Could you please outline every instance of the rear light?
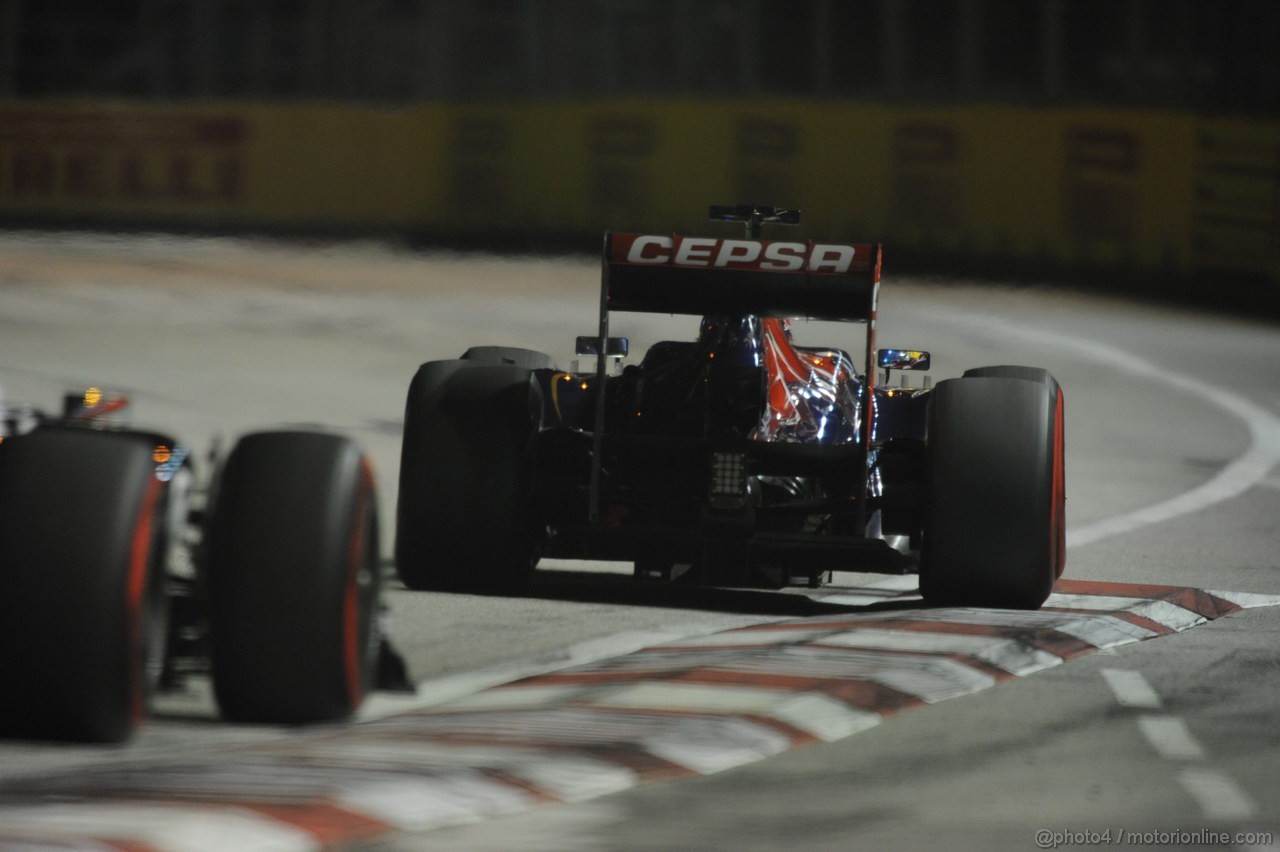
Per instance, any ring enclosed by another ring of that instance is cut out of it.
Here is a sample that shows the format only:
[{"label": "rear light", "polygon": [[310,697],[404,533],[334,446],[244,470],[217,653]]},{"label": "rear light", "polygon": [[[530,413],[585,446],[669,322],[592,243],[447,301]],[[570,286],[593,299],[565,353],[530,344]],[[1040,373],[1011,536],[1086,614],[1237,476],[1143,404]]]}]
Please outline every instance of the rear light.
[{"label": "rear light", "polygon": [[741,508],[746,502],[748,493],[745,455],[740,453],[724,452],[716,452],[711,455],[710,486],[709,490],[711,505],[715,508]]}]

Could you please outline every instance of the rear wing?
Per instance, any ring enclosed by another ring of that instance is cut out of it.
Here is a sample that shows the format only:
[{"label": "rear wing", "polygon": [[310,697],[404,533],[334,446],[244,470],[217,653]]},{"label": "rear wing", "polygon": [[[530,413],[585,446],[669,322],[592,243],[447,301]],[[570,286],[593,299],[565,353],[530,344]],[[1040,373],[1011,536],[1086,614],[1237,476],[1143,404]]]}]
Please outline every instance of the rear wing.
[{"label": "rear wing", "polygon": [[869,323],[875,320],[881,264],[881,246],[876,244],[823,243],[616,233],[605,234],[601,310],[707,315],[715,314],[777,316]]}]

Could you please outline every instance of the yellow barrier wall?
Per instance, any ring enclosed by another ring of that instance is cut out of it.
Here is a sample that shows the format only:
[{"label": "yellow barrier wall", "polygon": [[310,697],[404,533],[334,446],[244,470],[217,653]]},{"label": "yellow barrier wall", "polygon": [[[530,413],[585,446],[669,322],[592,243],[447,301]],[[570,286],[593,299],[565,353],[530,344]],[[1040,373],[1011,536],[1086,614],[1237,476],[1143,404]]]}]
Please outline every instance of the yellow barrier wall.
[{"label": "yellow barrier wall", "polygon": [[996,106],[914,107],[785,100],[718,101],[633,99],[624,101],[470,105],[425,104],[394,110],[335,104],[270,105],[235,102],[182,106],[89,102],[0,102],[0,212],[11,221],[25,216],[106,221],[310,228],[392,229],[444,234],[472,233],[595,234],[606,228],[702,230],[706,204],[749,200],[804,208],[804,235],[879,240],[893,247],[1056,265],[1075,264],[1185,274],[1201,269],[1223,269],[1280,279],[1280,123],[1209,119],[1186,113],[1093,108],[1039,109]]},{"label": "yellow barrier wall", "polygon": [[445,164],[439,150],[449,125],[444,107],[421,107],[398,112],[336,105],[274,106],[243,104],[163,107],[78,101],[53,105],[11,102],[0,104],[0,212],[31,214],[223,224],[307,225],[345,223],[405,227],[421,220],[425,201],[435,198],[444,180],[437,170]]}]

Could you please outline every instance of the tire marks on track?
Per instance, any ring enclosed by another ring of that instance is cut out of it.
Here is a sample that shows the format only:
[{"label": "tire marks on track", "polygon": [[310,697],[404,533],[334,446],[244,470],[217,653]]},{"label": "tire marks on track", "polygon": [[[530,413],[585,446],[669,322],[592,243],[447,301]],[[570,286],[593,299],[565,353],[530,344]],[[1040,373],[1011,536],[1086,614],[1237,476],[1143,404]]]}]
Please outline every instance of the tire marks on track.
[{"label": "tire marks on track", "polygon": [[1280,597],[1162,586],[1061,581],[1044,609],[1035,612],[918,608],[911,578],[894,578],[867,588],[831,591],[824,599],[875,601],[844,614],[772,622],[681,639],[500,684],[446,702],[350,726],[251,747],[137,760],[0,782],[0,843],[51,849],[183,850],[233,848],[306,850],[365,841],[397,831],[418,831],[528,810],[542,803],[584,801],[646,783],[719,772],[814,742],[832,741],[866,729],[899,712],[972,693],[1100,650],[1172,634],[1249,607],[1280,604]]}]

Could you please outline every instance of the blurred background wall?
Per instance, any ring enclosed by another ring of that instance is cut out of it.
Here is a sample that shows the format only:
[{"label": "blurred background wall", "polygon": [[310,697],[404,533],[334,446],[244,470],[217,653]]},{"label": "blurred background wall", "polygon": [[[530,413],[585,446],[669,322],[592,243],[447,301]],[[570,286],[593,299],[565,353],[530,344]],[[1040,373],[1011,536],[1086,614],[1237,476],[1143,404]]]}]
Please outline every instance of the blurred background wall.
[{"label": "blurred background wall", "polygon": [[0,218],[9,223],[416,234],[435,239],[557,239],[592,244],[602,229],[701,229],[707,203],[751,201],[803,208],[808,236],[884,241],[889,253],[989,269],[1103,271],[1149,282],[1230,280],[1262,300],[1280,293],[1280,2],[1262,0],[101,0],[0,0]]}]

